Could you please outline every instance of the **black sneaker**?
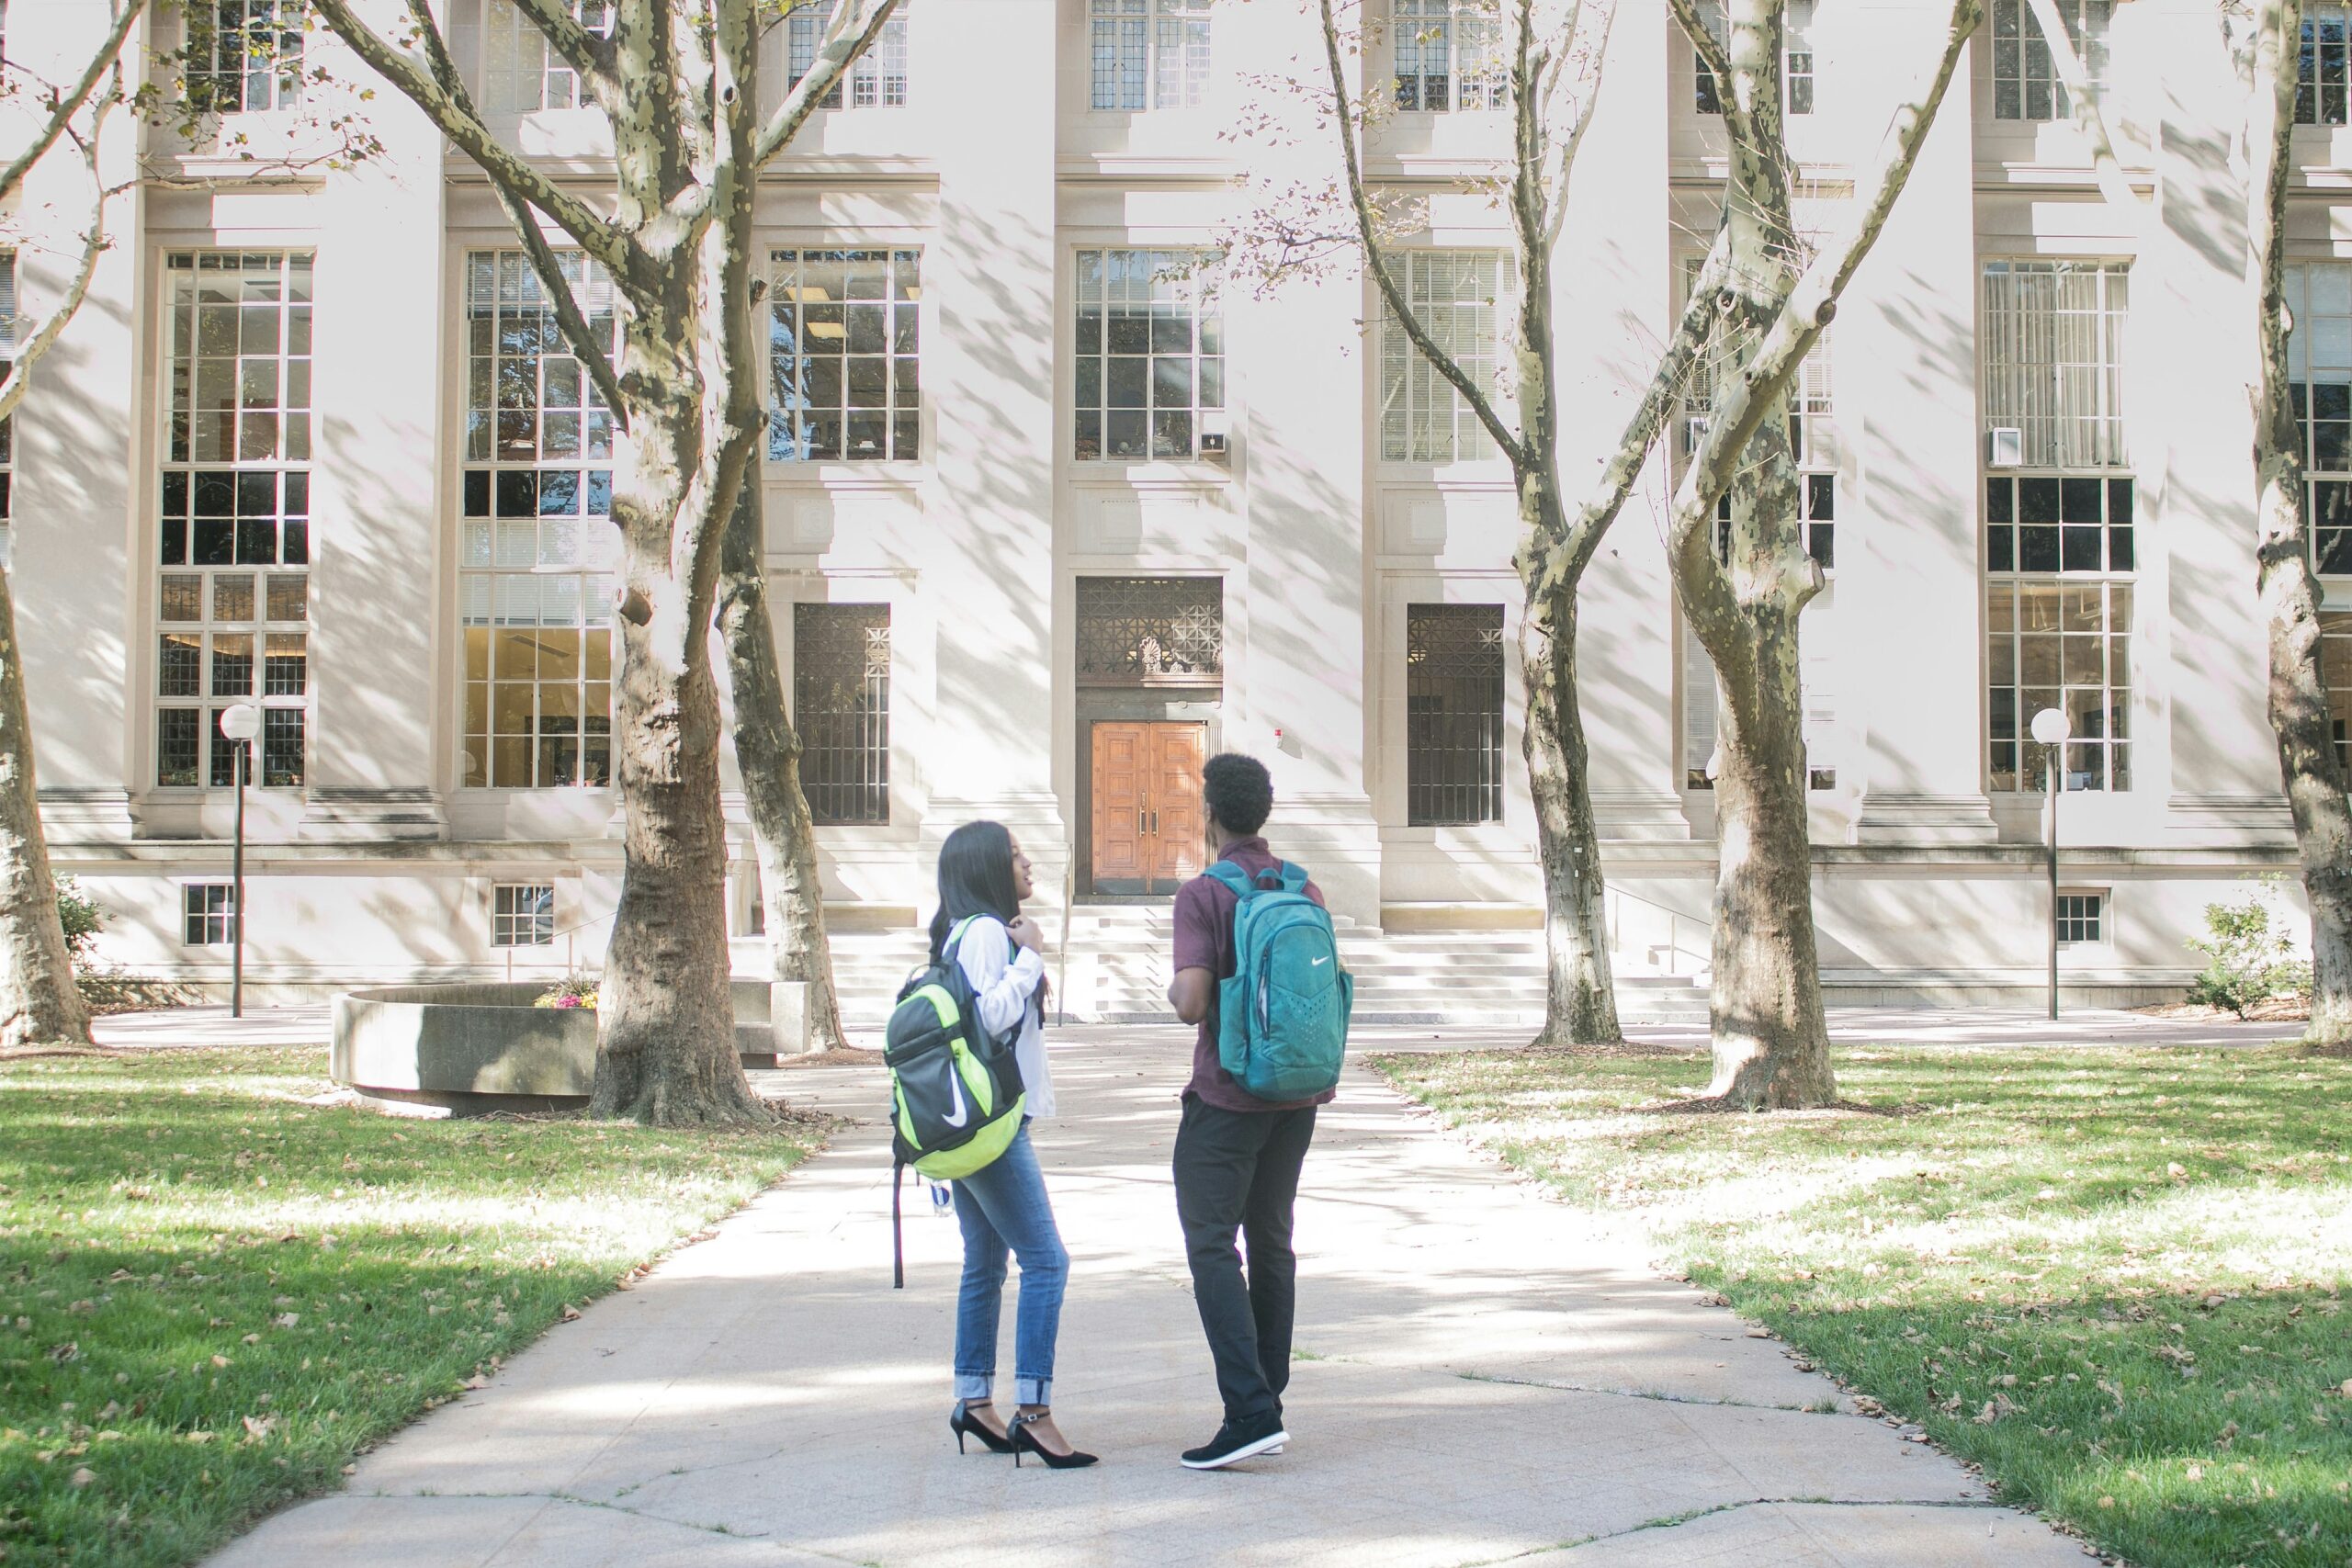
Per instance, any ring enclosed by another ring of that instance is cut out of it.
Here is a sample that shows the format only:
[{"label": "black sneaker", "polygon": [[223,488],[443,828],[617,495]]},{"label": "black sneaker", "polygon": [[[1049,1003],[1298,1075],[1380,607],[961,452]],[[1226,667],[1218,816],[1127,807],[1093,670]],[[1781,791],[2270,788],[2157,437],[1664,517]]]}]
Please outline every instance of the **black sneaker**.
[{"label": "black sneaker", "polygon": [[1180,1459],[1185,1467],[1199,1470],[1219,1469],[1258,1456],[1279,1452],[1288,1439],[1279,1416],[1271,1415],[1241,1425],[1227,1421],[1208,1445],[1184,1451]]}]

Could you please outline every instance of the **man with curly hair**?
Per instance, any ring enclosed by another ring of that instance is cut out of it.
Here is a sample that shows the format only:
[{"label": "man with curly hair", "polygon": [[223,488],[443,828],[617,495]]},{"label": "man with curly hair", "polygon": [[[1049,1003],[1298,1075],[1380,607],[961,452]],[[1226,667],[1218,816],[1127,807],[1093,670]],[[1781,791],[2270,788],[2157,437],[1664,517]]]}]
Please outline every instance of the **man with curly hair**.
[{"label": "man with curly hair", "polygon": [[[1224,1424],[1209,1444],[1183,1452],[1182,1463],[1194,1469],[1216,1469],[1260,1455],[1280,1453],[1287,1440],[1281,1398],[1289,1376],[1295,1293],[1293,1213],[1303,1161],[1313,1135],[1317,1105],[1333,1099],[1331,1090],[1298,1102],[1271,1103],[1249,1093],[1221,1066],[1218,1047],[1218,983],[1238,972],[1234,936],[1237,894],[1204,874],[1187,882],[1175,896],[1171,1004],[1181,1020],[1199,1026],[1173,1157],[1174,1183],[1198,1309],[1212,1353],[1224,1409]],[[1213,860],[1230,862],[1253,879],[1282,865],[1261,833],[1274,800],[1269,771],[1252,756],[1227,752],[1208,760],[1203,770],[1206,840]],[[1247,1244],[1247,1275],[1236,1246],[1237,1230]],[[1310,880],[1304,891],[1319,905],[1323,896]]]}]

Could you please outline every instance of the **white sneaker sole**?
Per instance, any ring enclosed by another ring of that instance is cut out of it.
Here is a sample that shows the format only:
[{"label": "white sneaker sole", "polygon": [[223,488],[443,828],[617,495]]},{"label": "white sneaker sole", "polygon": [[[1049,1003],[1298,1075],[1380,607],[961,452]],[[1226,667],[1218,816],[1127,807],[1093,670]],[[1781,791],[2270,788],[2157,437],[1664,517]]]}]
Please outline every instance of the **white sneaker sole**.
[{"label": "white sneaker sole", "polygon": [[1258,1456],[1280,1453],[1288,1439],[1286,1432],[1279,1431],[1255,1442],[1241,1447],[1226,1455],[1207,1460],[1181,1459],[1180,1462],[1187,1468],[1204,1471],[1223,1468]]}]

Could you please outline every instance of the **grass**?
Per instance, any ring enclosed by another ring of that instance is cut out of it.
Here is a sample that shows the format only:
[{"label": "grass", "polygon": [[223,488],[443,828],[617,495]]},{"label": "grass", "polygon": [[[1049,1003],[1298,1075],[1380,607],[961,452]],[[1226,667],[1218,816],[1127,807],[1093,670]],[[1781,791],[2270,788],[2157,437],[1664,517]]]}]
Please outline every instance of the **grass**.
[{"label": "grass", "polygon": [[2282,1046],[2195,1050],[1935,1049],[1908,1047],[1839,1051],[1838,1078],[1849,1110],[1761,1116],[1679,1113],[1654,1109],[1704,1089],[1703,1058],[1506,1052],[1382,1057],[1389,1079],[1568,1201],[1639,1228],[1679,1269],[1790,1343],[1803,1357],[1984,1469],[2005,1500],[2040,1509],[2143,1568],[2343,1568],[2352,1556],[2352,1061]]},{"label": "grass", "polygon": [[815,1145],[808,1126],[729,1135],[673,1134],[572,1120],[425,1122],[301,1102],[327,1088],[320,1048],[61,1055],[0,1064],[0,1559],[10,1568],[39,1564],[167,1565],[191,1562],[277,1506],[336,1485],[352,1458],[655,1257],[780,1177]]}]

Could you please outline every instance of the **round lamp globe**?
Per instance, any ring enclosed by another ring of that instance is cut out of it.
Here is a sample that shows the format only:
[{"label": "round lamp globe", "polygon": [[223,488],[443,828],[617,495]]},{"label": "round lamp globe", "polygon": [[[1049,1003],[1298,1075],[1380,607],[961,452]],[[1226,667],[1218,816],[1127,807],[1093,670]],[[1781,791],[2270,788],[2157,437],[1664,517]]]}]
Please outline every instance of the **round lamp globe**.
[{"label": "round lamp globe", "polygon": [[240,703],[230,705],[221,712],[220,725],[221,733],[230,739],[247,743],[259,736],[262,726],[261,710],[253,704]]},{"label": "round lamp globe", "polygon": [[2071,736],[2071,720],[2064,710],[2052,707],[2042,709],[2034,716],[2030,724],[2030,732],[2033,739],[2045,746],[2055,745],[2066,740]]}]

